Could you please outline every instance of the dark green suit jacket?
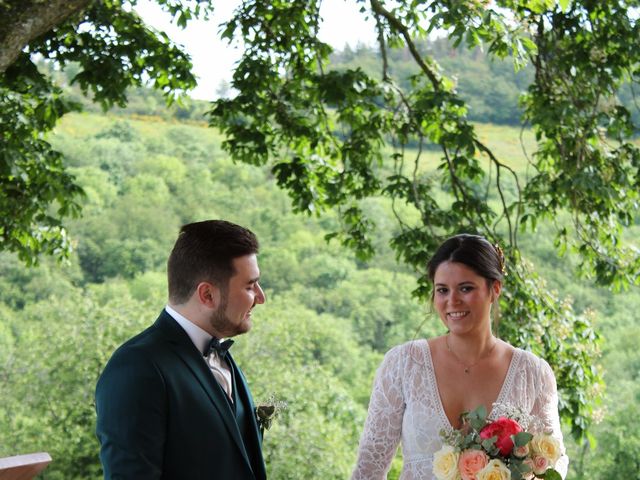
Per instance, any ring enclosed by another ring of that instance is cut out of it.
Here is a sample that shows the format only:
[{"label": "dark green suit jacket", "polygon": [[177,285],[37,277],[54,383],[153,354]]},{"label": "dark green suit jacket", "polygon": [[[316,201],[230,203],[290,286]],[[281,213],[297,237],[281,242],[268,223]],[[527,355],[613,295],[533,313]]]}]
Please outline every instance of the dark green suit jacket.
[{"label": "dark green suit jacket", "polygon": [[153,325],[125,343],[113,354],[99,380],[96,389],[97,435],[101,445],[100,456],[106,480],[144,480],[151,479],[174,480],[265,480],[266,476],[261,450],[261,438],[255,417],[253,400],[241,371],[231,357],[237,400],[242,401],[248,417],[243,439],[234,413],[222,389],[214,378],[202,356],[186,333],[175,320],[164,311]]}]

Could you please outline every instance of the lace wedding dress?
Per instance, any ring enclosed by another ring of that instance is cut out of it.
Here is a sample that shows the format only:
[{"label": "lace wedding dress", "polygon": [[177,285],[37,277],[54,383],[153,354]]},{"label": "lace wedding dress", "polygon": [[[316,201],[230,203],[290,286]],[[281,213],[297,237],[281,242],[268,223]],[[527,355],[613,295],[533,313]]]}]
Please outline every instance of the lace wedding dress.
[{"label": "lace wedding dress", "polygon": [[[386,355],[377,373],[370,401],[368,415],[360,442],[357,464],[351,480],[374,480],[385,479],[399,442],[402,442],[403,466],[400,480],[431,480],[435,478],[432,472],[432,455],[442,447],[439,431],[453,429],[444,411],[438,390],[429,346],[426,340],[417,340],[393,348]],[[524,350],[516,349],[496,403],[513,406],[540,418],[546,427],[552,430],[554,436],[563,443],[557,409],[557,394],[555,378],[549,365],[543,360]],[[568,466],[568,458],[564,455],[555,466],[564,479]],[[488,418],[493,419],[496,412],[491,411]]]}]

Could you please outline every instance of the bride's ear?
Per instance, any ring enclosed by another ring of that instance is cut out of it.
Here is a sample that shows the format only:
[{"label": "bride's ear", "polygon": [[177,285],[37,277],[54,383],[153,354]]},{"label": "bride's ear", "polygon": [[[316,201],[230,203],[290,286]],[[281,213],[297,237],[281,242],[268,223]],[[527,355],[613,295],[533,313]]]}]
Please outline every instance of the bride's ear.
[{"label": "bride's ear", "polygon": [[499,280],[494,280],[491,286],[491,299],[492,303],[496,301],[499,297],[502,289],[502,282]]}]

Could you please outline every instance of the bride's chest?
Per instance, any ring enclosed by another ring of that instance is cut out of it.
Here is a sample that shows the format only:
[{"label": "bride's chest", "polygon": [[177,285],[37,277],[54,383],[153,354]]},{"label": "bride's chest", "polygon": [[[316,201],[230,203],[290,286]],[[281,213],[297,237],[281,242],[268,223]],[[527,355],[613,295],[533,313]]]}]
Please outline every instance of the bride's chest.
[{"label": "bride's chest", "polygon": [[[405,410],[403,424],[407,426],[412,425],[416,428],[424,429],[426,424],[438,432],[443,428],[451,428],[453,417],[459,413],[477,408],[481,404],[485,404],[489,413],[494,402],[502,403],[516,406],[524,411],[531,411],[536,395],[535,379],[526,369],[514,368],[498,379],[479,379],[475,381],[467,381],[461,380],[456,384],[452,385],[446,382],[446,391],[437,383],[435,373],[432,368],[422,368],[403,374],[403,395],[405,403]],[[452,412],[459,412],[448,416]]]}]

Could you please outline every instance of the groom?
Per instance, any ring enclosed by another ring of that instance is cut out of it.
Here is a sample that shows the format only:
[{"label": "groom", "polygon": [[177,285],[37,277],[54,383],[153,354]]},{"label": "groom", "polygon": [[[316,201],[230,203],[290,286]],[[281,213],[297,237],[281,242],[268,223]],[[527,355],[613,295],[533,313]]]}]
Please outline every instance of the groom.
[{"label": "groom", "polygon": [[265,480],[266,474],[261,449],[261,437],[254,412],[254,403],[243,374],[227,350],[231,341],[223,339],[250,331],[252,307],[265,302],[265,295],[258,282],[260,274],[257,261],[258,242],[254,234],[247,229],[226,221],[211,220],[184,225],[168,259],[168,304],[153,325],[126,342],[116,350],[99,379],[96,390],[97,435],[101,445],[100,456],[106,480],[150,479],[175,480]]}]

